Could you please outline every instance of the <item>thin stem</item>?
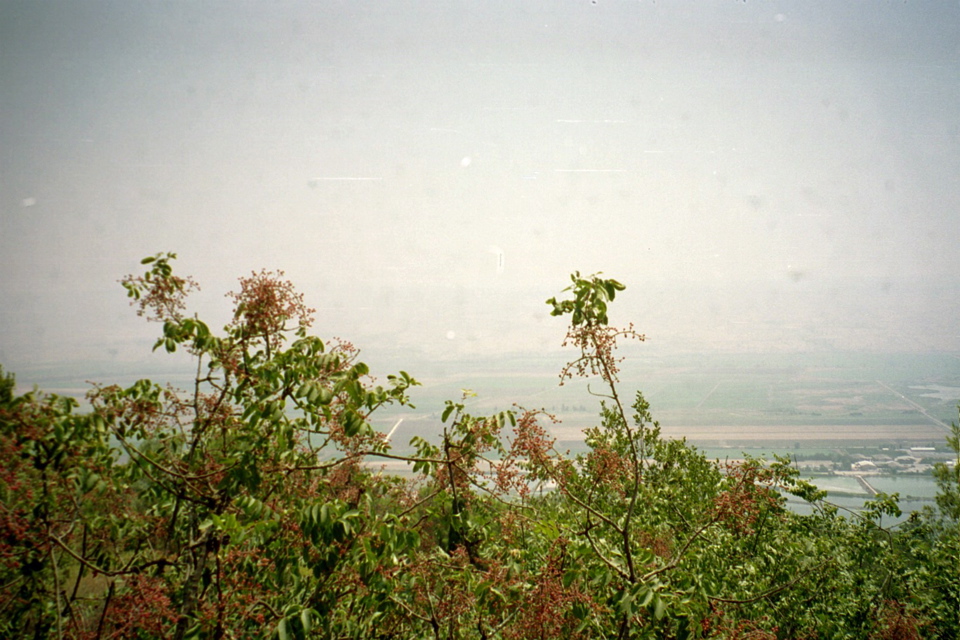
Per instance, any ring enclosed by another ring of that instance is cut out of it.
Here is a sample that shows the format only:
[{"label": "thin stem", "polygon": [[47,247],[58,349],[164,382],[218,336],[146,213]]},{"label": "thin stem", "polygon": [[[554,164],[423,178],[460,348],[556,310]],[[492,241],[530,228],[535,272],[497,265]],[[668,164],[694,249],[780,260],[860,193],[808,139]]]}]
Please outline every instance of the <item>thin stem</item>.
[{"label": "thin stem", "polygon": [[[80,564],[78,570],[76,579],[70,599],[72,601],[76,600],[80,584],[86,567],[84,564]],[[81,555],[85,556],[87,549],[87,539],[88,527],[84,524],[81,546]]]},{"label": "thin stem", "polygon": [[593,538],[590,533],[591,526],[589,526],[585,529],[584,534],[594,553],[599,559],[624,580],[632,580],[631,577],[620,568],[613,564],[598,548]]},{"label": "thin stem", "polygon": [[110,585],[104,603],[98,623],[96,635],[96,639],[98,640],[102,637],[103,629],[107,614],[115,590],[116,580],[110,582]]},{"label": "thin stem", "polygon": [[280,613],[264,600],[260,599],[253,603],[251,610],[257,606],[261,606],[269,611],[274,617],[279,619],[284,616]]},{"label": "thin stem", "polygon": [[63,638],[61,607],[61,601],[60,582],[59,569],[52,545],[49,549],[50,560],[53,569],[54,579],[54,589],[57,631],[57,638]]},{"label": "thin stem", "polygon": [[630,500],[621,533],[623,541],[622,543],[631,583],[635,583],[636,575],[630,538],[631,524],[639,492],[639,486],[642,462],[637,449],[634,434],[628,421],[616,387],[616,376],[612,371],[608,359],[608,355],[601,346],[597,338],[597,332],[600,326],[592,325],[591,330],[588,334],[598,361],[603,370],[601,376],[610,389],[612,397],[616,405],[620,420],[629,441],[632,460],[634,480]]}]

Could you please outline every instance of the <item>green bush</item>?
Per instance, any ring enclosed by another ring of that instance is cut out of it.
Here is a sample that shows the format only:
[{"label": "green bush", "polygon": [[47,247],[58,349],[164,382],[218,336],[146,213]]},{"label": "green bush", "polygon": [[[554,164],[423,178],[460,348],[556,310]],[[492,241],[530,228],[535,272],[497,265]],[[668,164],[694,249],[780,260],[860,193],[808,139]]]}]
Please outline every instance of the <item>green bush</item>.
[{"label": "green bush", "polygon": [[[617,377],[616,342],[644,336],[608,325],[608,307],[624,285],[598,276],[573,275],[568,300],[549,299],[553,315],[571,315],[567,342],[579,351],[561,375],[593,378],[600,401],[598,425],[584,432],[588,451],[572,458],[557,451],[549,430],[550,415],[522,408],[485,417],[470,414],[463,399],[446,403],[436,443],[415,437],[412,455],[396,455],[369,421],[384,405],[407,404],[418,381],[402,370],[377,386],[353,345],[310,336],[311,311],[282,274],[260,271],[240,280],[232,321],[218,333],[185,309],[194,281],[173,274],[171,253],[144,259],[147,272],[122,281],[139,314],[162,326],[154,349],[185,350],[195,359],[195,385],[185,394],[142,379],[129,387],[97,386],[89,394],[92,411],[80,415],[75,401],[34,391],[17,397],[11,375],[0,374],[0,495],[0,636],[47,638],[310,638],[954,638],[960,635],[958,467],[937,466],[938,508],[915,514],[901,528],[883,528],[880,516],[898,511],[896,496],[879,496],[859,513],[846,513],[824,501],[824,494],[800,479],[789,460],[714,463],[683,441],[664,439],[641,392],[626,400]],[[414,480],[371,473],[364,461],[390,458],[408,461]],[[812,503],[813,514],[802,517],[785,508],[787,492]],[[956,425],[949,444],[960,451]]]}]

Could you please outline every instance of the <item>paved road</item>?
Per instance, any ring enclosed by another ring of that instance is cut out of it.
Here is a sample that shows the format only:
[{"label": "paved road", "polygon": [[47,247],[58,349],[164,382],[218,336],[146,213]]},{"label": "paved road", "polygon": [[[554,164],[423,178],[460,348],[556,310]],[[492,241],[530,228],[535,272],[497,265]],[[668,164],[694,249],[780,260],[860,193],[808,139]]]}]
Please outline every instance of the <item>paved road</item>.
[{"label": "paved road", "polygon": [[887,385],[878,379],[877,383],[897,396],[909,404],[914,407],[930,420],[950,433],[952,430],[951,426],[932,416],[920,405],[914,402],[902,394]]}]

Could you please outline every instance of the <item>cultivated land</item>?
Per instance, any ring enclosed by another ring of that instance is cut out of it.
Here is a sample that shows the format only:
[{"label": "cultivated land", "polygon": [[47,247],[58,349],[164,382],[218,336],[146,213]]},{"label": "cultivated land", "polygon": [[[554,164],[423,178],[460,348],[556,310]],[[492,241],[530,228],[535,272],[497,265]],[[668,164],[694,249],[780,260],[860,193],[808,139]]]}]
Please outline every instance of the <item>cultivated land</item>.
[{"label": "cultivated land", "polygon": [[[847,468],[857,456],[896,455],[911,447],[934,447],[938,453],[917,453],[918,457],[943,461],[952,458],[946,446],[947,425],[957,419],[957,404],[960,399],[960,358],[949,354],[902,355],[898,354],[717,354],[649,355],[640,346],[623,363],[621,391],[642,390],[666,437],[687,439],[711,459],[739,459],[746,455],[770,459],[773,454],[792,455],[805,474],[829,492],[829,500],[849,509],[859,510],[870,495],[854,477],[817,474],[817,469]],[[413,391],[418,409],[389,416],[380,429],[387,432],[403,417],[392,439],[395,450],[404,451],[411,436],[436,437],[441,428],[440,415],[444,400],[458,398],[464,388],[478,394],[466,402],[473,412],[481,414],[510,408],[512,401],[529,408],[544,408],[561,420],[550,428],[560,450],[584,451],[583,429],[597,424],[598,398],[591,397],[583,380],[573,380],[560,387],[557,373],[565,361],[559,356],[468,363],[461,369],[451,362],[441,378],[423,377],[424,386]],[[929,504],[937,489],[929,473],[871,476],[879,491],[900,492],[902,516],[888,519],[891,525],[908,517],[911,512]],[[405,475],[411,472],[407,463],[370,461],[386,473]],[[802,510],[809,507],[794,500],[791,507]]]},{"label": "cultivated land", "polygon": [[[651,404],[652,413],[667,437],[684,438],[707,450],[785,452],[831,450],[838,448],[887,444],[897,447],[928,446],[943,448],[948,424],[956,419],[960,390],[960,357],[954,354],[682,354],[660,353],[646,343],[622,349],[621,389],[630,403],[633,390],[640,389]],[[477,415],[511,408],[513,403],[550,412],[560,421],[550,428],[560,447],[576,451],[582,442],[582,429],[596,425],[599,399],[590,395],[585,380],[575,379],[559,387],[558,373],[573,350],[545,355],[453,361],[411,361],[385,368],[372,361],[372,371],[382,377],[402,367],[424,384],[411,392],[416,408],[381,412],[374,426],[385,433],[403,418],[392,439],[395,449],[403,453],[413,435],[434,439],[443,430],[440,418],[446,400],[459,400],[465,388],[476,394],[465,403]],[[139,376],[161,381],[168,379],[177,387],[190,388],[189,366],[175,377],[145,370],[112,372],[106,365],[91,371],[49,368],[13,372],[27,385],[37,384],[42,390],[82,397],[88,387],[86,381],[130,383]],[[168,366],[160,354],[155,360]]]},{"label": "cultivated land", "polygon": [[[789,449],[797,442],[808,443],[813,442],[840,446],[872,440],[914,446],[918,443],[932,443],[943,439],[942,430],[921,425],[887,425],[875,426],[815,424],[811,425],[734,425],[702,426],[672,425],[662,428],[662,435],[672,438],[685,438],[693,444],[735,447],[741,445],[773,447],[780,449]],[[564,426],[553,430],[554,435],[563,442],[576,441],[581,430],[573,426]]]},{"label": "cultivated land", "polygon": [[[621,376],[623,392],[640,389],[651,404],[652,412],[667,437],[684,438],[703,448],[735,448],[789,451],[886,444],[898,447],[923,446],[943,447],[949,423],[956,418],[960,389],[960,358],[950,354],[666,354],[648,355],[641,346],[628,352]],[[550,429],[562,447],[577,450],[584,428],[597,424],[598,397],[591,397],[585,380],[573,380],[560,387],[557,372],[563,364],[563,355],[552,357],[523,358],[496,362],[472,362],[460,369],[452,363],[443,379],[424,377],[424,386],[413,391],[418,410],[392,415],[388,419],[405,419],[394,435],[394,445],[402,448],[412,435],[428,436],[438,434],[443,400],[460,398],[462,388],[477,393],[467,404],[477,414],[508,409],[514,401],[528,408],[543,408],[561,420]]]}]

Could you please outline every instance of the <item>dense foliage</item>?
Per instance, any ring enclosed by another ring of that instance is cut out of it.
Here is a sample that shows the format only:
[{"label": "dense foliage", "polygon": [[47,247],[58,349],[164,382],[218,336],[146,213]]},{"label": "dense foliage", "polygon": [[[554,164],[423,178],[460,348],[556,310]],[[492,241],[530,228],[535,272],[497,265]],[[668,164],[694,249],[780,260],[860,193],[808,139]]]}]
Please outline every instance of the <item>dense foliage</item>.
[{"label": "dense foliage", "polygon": [[[186,393],[142,380],[130,387],[96,386],[89,394],[92,411],[81,414],[71,399],[34,392],[16,396],[12,376],[0,374],[0,636],[46,638],[506,638],[960,638],[960,467],[937,466],[938,505],[894,529],[881,527],[882,515],[898,512],[896,496],[879,496],[859,513],[844,513],[798,476],[788,460],[749,460],[725,465],[708,460],[685,442],[663,438],[642,393],[624,398],[617,377],[616,341],[644,336],[608,324],[607,307],[624,286],[613,280],[573,275],[568,300],[549,299],[554,315],[571,315],[567,342],[579,351],[562,376],[591,376],[601,399],[598,425],[586,432],[587,453],[572,458],[557,451],[549,434],[550,415],[520,408],[490,416],[471,416],[464,400],[447,402],[438,441],[414,439],[415,456],[394,455],[385,437],[370,427],[371,414],[388,404],[407,404],[416,380],[403,371],[376,385],[352,344],[310,337],[311,311],[282,275],[263,271],[241,279],[232,321],[218,335],[186,311],[186,298],[196,283],[173,273],[170,253],[145,259],[146,273],[122,280],[140,314],[163,326],[156,348],[188,351],[196,361],[195,387]],[[380,474],[367,461],[402,458],[412,466],[412,481]],[[813,515],[797,515],[784,507],[787,492],[811,502]],[[956,425],[949,443],[960,452]]]}]

